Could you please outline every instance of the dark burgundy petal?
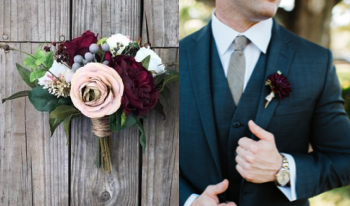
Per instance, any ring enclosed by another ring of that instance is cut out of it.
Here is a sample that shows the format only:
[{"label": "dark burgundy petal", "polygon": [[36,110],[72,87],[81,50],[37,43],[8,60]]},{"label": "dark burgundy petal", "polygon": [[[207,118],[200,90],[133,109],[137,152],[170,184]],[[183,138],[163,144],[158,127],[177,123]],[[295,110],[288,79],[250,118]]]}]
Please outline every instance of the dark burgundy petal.
[{"label": "dark burgundy petal", "polygon": [[122,78],[124,85],[124,94],[122,100],[122,106],[126,114],[132,113],[138,116],[143,116],[147,114],[150,109],[154,108],[158,101],[158,91],[155,86],[152,75],[149,71],[142,66],[142,64],[135,61],[134,57],[125,55],[119,55],[111,60],[111,66],[119,73]]},{"label": "dark burgundy petal", "polygon": [[289,93],[293,90],[289,87],[291,86],[289,82],[285,76],[281,74],[276,73],[272,75],[269,75],[267,80],[270,80],[270,87],[274,89],[271,90],[275,93],[276,96],[278,94],[280,100],[284,99],[283,98],[283,96],[289,97]]}]

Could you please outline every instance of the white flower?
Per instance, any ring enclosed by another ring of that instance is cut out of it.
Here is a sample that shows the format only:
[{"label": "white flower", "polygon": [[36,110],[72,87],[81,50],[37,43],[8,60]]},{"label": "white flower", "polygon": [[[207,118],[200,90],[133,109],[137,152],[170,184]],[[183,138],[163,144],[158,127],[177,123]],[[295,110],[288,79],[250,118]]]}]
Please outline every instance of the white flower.
[{"label": "white flower", "polygon": [[120,55],[122,53],[126,46],[128,46],[130,42],[131,42],[130,37],[123,35],[118,33],[118,34],[113,35],[106,40],[108,45],[109,45],[110,49],[112,52],[113,54],[114,49],[118,49],[115,55]]},{"label": "white flower", "polygon": [[[49,70],[51,72],[46,72],[46,73],[43,77],[39,78],[39,82],[38,83],[43,86],[48,84],[55,80],[55,77],[52,76],[52,74],[56,76],[57,77],[63,76],[63,77],[67,74],[65,73],[72,71],[64,64],[59,63],[55,60],[52,66]],[[67,79],[66,82],[70,82],[70,79]]]},{"label": "white flower", "polygon": [[149,48],[141,47],[143,48],[140,48],[135,57],[135,59],[137,62],[141,62],[148,56],[150,56],[150,60],[149,67],[147,68],[149,71],[153,71],[153,76],[156,76],[162,74],[166,72],[165,67],[162,62],[162,60],[154,51]]}]

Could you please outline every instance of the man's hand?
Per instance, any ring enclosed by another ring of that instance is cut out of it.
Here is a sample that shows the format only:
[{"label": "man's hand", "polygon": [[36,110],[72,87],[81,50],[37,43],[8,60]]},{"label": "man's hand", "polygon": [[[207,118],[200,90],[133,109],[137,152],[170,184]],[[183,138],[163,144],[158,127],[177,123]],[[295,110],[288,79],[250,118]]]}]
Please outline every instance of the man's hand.
[{"label": "man's hand", "polygon": [[228,187],[229,183],[228,180],[225,179],[224,181],[215,185],[211,185],[207,187],[205,191],[190,205],[193,206],[238,206],[233,202],[219,203],[219,199],[218,199],[217,195],[222,193],[226,191]]},{"label": "man's hand", "polygon": [[275,144],[274,135],[264,130],[257,125],[251,120],[250,120],[248,124],[250,129],[252,133],[260,139],[259,141],[255,141],[249,138],[245,137],[241,138],[238,143],[239,145],[236,150],[237,155],[236,160],[237,163],[236,168],[243,178],[250,182],[257,183],[263,183],[268,182],[275,181],[275,175],[280,169],[282,165],[282,156],[278,151]]}]

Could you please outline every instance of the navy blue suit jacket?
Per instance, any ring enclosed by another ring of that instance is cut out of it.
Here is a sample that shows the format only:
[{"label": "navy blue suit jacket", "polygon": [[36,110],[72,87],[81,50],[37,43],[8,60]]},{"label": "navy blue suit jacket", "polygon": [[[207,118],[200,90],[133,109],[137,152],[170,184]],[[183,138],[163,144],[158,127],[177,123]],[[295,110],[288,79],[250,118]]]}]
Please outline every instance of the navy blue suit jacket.
[{"label": "navy blue suit jacket", "polygon": [[[289,153],[294,157],[296,164],[296,183],[297,201],[289,202],[273,183],[255,184],[244,181],[242,183],[239,206],[264,205],[308,205],[307,199],[328,190],[350,184],[350,125],[349,120],[344,110],[341,95],[341,89],[333,62],[332,55],[329,50],[301,38],[288,31],[274,21],[273,26],[265,79],[271,74],[281,71],[289,80],[292,90],[289,97],[282,100],[275,98],[265,110],[265,98],[269,91],[265,85],[261,85],[261,94],[259,106],[255,122],[264,129],[274,134],[277,148],[280,152]],[[223,180],[222,176],[219,151],[215,128],[210,81],[210,41],[212,36],[210,23],[204,28],[180,41],[180,112],[179,116],[180,126],[180,205],[184,204],[188,197],[193,193],[201,194],[208,185],[215,184]],[[309,143],[311,143],[314,151],[308,154]]]}]

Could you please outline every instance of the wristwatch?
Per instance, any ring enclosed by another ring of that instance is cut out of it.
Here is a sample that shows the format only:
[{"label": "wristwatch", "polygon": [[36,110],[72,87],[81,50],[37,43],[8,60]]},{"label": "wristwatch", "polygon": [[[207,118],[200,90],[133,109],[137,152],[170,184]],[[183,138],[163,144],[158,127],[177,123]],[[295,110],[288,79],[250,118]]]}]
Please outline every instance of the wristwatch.
[{"label": "wristwatch", "polygon": [[276,176],[275,184],[278,186],[285,186],[289,183],[290,179],[289,163],[288,162],[287,158],[282,154],[281,154],[283,159],[282,166],[281,168],[275,176]]}]

